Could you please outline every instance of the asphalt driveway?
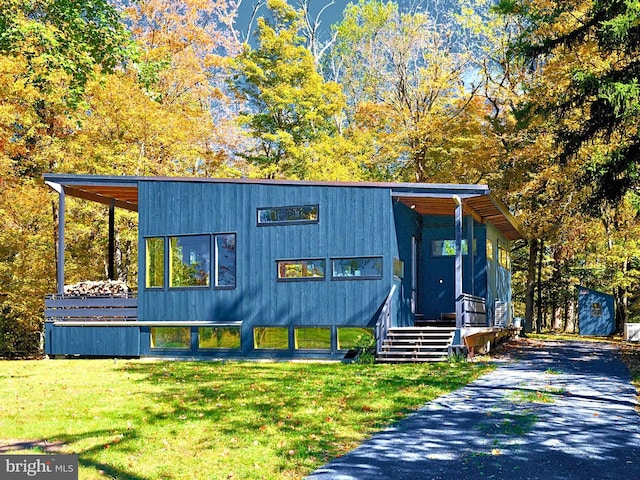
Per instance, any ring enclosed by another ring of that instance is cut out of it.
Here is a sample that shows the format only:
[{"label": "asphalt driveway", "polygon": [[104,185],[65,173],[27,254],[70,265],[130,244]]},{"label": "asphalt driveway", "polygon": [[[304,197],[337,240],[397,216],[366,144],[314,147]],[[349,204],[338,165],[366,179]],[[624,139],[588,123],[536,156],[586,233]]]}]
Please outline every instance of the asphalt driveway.
[{"label": "asphalt driveway", "polygon": [[375,436],[355,450],[312,473],[308,480],[423,479],[587,480],[597,479],[640,480],[640,416],[637,410],[638,402],[626,368],[618,358],[615,346],[602,343],[578,342],[521,342],[495,370],[464,388],[430,402],[412,416]]}]

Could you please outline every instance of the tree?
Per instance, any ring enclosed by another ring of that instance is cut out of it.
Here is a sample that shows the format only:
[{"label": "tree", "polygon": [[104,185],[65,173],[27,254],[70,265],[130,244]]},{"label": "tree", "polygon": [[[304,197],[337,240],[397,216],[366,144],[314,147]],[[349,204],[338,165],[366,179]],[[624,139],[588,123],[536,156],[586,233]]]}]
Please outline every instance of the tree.
[{"label": "tree", "polygon": [[[640,64],[637,60],[640,49],[640,6],[634,0],[611,0],[556,3],[505,0],[500,3],[500,11],[523,17],[529,26],[514,45],[539,74],[538,78],[554,78],[554,88],[542,88],[532,111],[552,117],[554,122],[553,135],[561,148],[555,160],[562,166],[572,161],[580,161],[584,171],[578,178],[582,186],[589,189],[592,204],[596,206],[600,199],[617,201],[623,198],[625,191],[638,185],[637,157],[640,152],[640,139],[637,120],[640,109],[640,91],[637,80],[640,74]],[[533,81],[531,90],[536,90],[541,83]],[[590,149],[589,156],[585,155],[585,147]],[[549,87],[548,79],[543,86]]]},{"label": "tree", "polygon": [[[454,16],[444,14],[439,17],[422,11],[403,11],[397,3],[378,0],[362,0],[357,4],[349,4],[345,10],[344,18],[335,28],[337,35],[335,44],[325,63],[325,70],[344,85],[347,98],[347,128],[358,128],[357,119],[363,105],[370,111],[372,105],[378,105],[377,110],[385,112],[384,127],[374,124],[372,128],[383,136],[375,142],[381,145],[393,142],[395,150],[392,161],[396,163],[394,171],[398,179],[420,181],[448,181],[455,175],[472,170],[469,163],[477,160],[472,181],[479,181],[486,172],[492,171],[492,160],[496,156],[486,151],[480,152],[479,146],[487,146],[487,141],[477,141],[485,135],[486,111],[473,86],[465,81],[469,59],[468,50],[455,32],[459,24]],[[484,172],[477,171],[479,166],[486,167]]]},{"label": "tree", "polygon": [[81,2],[70,0],[4,0],[0,15],[0,55],[20,55],[25,62],[30,79],[41,91],[51,87],[52,78],[47,75],[60,71],[64,72],[70,79],[67,93],[64,97],[68,104],[72,106],[79,102],[85,83],[94,76],[95,68],[99,67],[105,71],[111,71],[129,60],[134,52],[128,31],[120,21],[120,15],[107,0],[94,0],[90,2]]},{"label": "tree", "polygon": [[307,178],[309,146],[337,132],[336,116],[340,114],[343,106],[343,98],[339,85],[333,82],[325,82],[315,68],[313,57],[305,46],[303,38],[298,34],[301,27],[300,15],[283,0],[269,0],[267,5],[271,13],[270,20],[263,17],[258,20],[258,46],[254,49],[247,45],[244,51],[234,61],[232,86],[240,99],[246,103],[247,110],[241,113],[240,121],[257,143],[256,148],[247,153],[239,153],[258,169],[255,175],[270,177]]}]

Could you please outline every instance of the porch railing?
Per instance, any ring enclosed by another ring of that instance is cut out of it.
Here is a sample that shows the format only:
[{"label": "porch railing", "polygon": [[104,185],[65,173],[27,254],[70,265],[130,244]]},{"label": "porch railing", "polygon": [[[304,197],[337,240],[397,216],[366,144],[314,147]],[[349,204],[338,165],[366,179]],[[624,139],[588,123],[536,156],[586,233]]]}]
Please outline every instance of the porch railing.
[{"label": "porch railing", "polygon": [[458,302],[461,302],[462,321],[461,324],[464,327],[483,327],[487,326],[486,302],[485,298],[464,293],[458,298]]},{"label": "porch railing", "polygon": [[72,295],[64,294],[46,295],[45,300],[45,310],[44,315],[46,321],[61,322],[98,322],[131,321],[137,321],[137,293],[119,293],[106,295]]},{"label": "porch railing", "polygon": [[376,327],[376,352],[378,353],[382,351],[382,345],[388,334],[392,321],[392,303],[397,287],[395,283],[391,288],[389,293],[384,302]]}]

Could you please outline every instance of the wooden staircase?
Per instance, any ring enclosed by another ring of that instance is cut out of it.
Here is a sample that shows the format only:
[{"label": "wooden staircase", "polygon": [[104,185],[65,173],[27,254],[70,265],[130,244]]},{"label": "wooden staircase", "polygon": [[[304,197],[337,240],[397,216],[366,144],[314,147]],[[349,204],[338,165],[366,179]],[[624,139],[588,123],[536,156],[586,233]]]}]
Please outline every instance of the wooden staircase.
[{"label": "wooden staircase", "polygon": [[396,327],[389,329],[387,337],[382,344],[381,352],[377,353],[376,362],[381,363],[421,362],[440,361],[447,359],[449,347],[453,341],[456,329],[445,327]]}]

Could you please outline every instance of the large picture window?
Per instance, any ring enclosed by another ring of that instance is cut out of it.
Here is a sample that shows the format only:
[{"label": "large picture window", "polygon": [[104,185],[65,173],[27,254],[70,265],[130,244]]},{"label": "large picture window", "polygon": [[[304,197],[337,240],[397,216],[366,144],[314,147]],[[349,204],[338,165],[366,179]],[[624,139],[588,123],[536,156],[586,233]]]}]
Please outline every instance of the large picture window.
[{"label": "large picture window", "polygon": [[354,257],[348,258],[332,259],[332,279],[337,280],[364,279],[382,279],[382,266],[383,264],[382,257]]},{"label": "large picture window", "polygon": [[146,239],[146,271],[145,275],[147,288],[160,288],[164,286],[164,249],[165,239],[162,237],[152,237]]},{"label": "large picture window", "polygon": [[[149,237],[145,239],[146,277],[145,284],[146,288],[165,288],[165,278],[167,278],[169,288],[210,287],[212,275],[214,288],[225,289],[232,289],[236,287],[237,268],[236,237],[235,233],[214,234],[188,235],[164,237]],[[168,244],[168,273],[165,263],[167,246]]]},{"label": "large picture window", "polygon": [[316,280],[322,280],[325,276],[325,267],[326,263],[324,259],[301,259],[297,260],[280,260],[276,262],[277,266],[278,281]]},{"label": "large picture window", "polygon": [[289,206],[279,207],[257,208],[257,223],[259,226],[272,225],[279,225],[309,223],[318,223],[319,219],[319,205],[304,205],[300,206]]},{"label": "large picture window", "polygon": [[178,236],[169,238],[170,252],[169,250],[170,276],[169,287],[181,287],[208,286],[210,277],[211,243],[209,235],[194,235],[190,236]]}]

